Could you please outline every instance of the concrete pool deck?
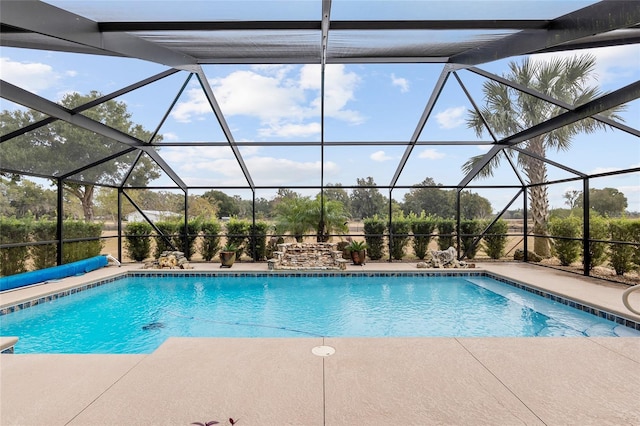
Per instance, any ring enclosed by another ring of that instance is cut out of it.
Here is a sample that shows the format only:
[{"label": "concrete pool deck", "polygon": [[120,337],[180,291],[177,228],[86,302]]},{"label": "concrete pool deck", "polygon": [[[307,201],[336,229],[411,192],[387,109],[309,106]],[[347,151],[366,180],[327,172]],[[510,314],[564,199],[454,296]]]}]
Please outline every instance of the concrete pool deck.
[{"label": "concrete pool deck", "polygon": [[[0,355],[0,425],[186,425],[216,421],[227,425],[231,417],[241,425],[381,425],[398,424],[421,425],[439,424],[462,425],[629,425],[640,424],[640,401],[636,395],[640,380],[640,338],[325,338],[267,339],[171,338],[149,355]],[[622,286],[542,267],[517,263],[484,263],[478,268],[639,320],[621,302]],[[109,267],[85,275],[0,295],[0,306],[140,267],[128,265],[121,268]],[[376,271],[416,271],[414,263],[369,263],[362,267],[350,265],[349,270]],[[230,271],[266,271],[266,264],[236,263]],[[325,358],[312,354],[314,346],[332,346],[336,353]],[[194,264],[196,270],[217,270],[217,264]],[[640,295],[637,291],[630,300],[633,306],[640,306]]]}]

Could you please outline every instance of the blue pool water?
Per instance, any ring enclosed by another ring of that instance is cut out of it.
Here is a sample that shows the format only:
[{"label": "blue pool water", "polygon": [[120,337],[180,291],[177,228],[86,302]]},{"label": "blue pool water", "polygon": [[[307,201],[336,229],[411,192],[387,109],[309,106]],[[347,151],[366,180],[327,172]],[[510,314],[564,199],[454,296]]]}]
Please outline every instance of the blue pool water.
[{"label": "blue pool water", "polygon": [[289,277],[267,275],[263,276],[184,277],[127,277],[111,283],[0,317],[0,335],[20,337],[15,353],[150,353],[170,336],[201,337],[300,337],[321,336],[344,337],[431,336],[463,337],[512,336],[640,336],[640,332],[483,276],[447,277],[403,276]]}]

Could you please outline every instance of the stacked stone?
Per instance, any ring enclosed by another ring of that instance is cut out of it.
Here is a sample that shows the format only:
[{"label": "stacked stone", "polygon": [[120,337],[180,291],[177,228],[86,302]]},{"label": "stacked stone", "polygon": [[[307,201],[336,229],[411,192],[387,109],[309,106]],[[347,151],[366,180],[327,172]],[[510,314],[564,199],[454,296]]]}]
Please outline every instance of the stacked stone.
[{"label": "stacked stone", "polygon": [[278,245],[279,250],[274,253],[274,258],[268,261],[269,269],[302,270],[312,270],[345,269],[342,261],[342,252],[336,250],[337,243],[285,243]]}]

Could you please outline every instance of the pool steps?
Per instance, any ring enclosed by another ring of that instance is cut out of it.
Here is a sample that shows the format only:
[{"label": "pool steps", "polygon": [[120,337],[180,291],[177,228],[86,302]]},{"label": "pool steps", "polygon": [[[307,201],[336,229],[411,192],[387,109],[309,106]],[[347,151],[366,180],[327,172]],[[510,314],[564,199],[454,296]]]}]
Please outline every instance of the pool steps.
[{"label": "pool steps", "polygon": [[14,347],[15,345],[18,341],[18,337],[8,336],[0,336],[0,353],[5,354],[10,354],[14,353]]}]

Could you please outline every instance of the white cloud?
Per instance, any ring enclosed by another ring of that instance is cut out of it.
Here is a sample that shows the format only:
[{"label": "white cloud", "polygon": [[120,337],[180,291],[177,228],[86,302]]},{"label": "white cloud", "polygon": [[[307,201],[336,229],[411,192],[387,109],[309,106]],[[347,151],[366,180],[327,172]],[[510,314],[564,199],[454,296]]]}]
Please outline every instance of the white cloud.
[{"label": "white cloud", "polygon": [[[257,156],[245,157],[244,161],[254,181],[259,181],[261,185],[273,186],[290,185],[292,181],[301,184],[318,184],[320,177],[320,161],[302,162],[280,158]],[[189,167],[182,167],[181,170],[190,174],[183,179],[190,185],[205,186],[239,186],[248,184],[234,157],[198,161]],[[325,175],[337,174],[339,168],[335,162],[325,162],[324,169]]]},{"label": "white cloud", "polygon": [[192,121],[194,117],[202,116],[206,114],[212,114],[213,111],[200,87],[186,90],[186,101],[177,103],[171,113],[171,117],[175,119],[177,122],[188,123]]},{"label": "white cloud", "polygon": [[280,125],[281,124],[273,124],[267,127],[262,128],[258,130],[258,134],[262,137],[270,137],[279,136],[287,138],[300,137],[305,138],[320,134],[321,126],[319,122],[311,122],[313,123],[301,124],[296,124],[292,123]]},{"label": "white cloud", "polygon": [[397,77],[392,72],[391,77],[392,84],[393,86],[397,86],[399,87],[401,92],[405,93],[409,91],[409,82],[406,78]]},{"label": "white cloud", "polygon": [[446,109],[446,110],[436,114],[436,119],[441,129],[452,129],[461,125],[464,124],[464,114],[467,108],[463,106],[458,106],[460,107],[455,107]]},{"label": "white cloud", "polygon": [[370,159],[377,162],[382,162],[387,161],[392,159],[392,157],[388,156],[384,151],[380,150],[375,152],[370,155]]},{"label": "white cloud", "polygon": [[[307,65],[300,67],[288,65],[264,65],[252,67],[248,70],[235,71],[223,77],[210,80],[213,91],[225,117],[242,116],[257,118],[261,125],[258,136],[265,137],[307,137],[320,136],[320,127],[317,123],[320,117],[320,67],[316,65]],[[361,124],[365,118],[358,112],[347,108],[347,104],[355,98],[355,91],[360,79],[355,73],[345,72],[344,65],[326,66],[325,75],[325,116],[342,120],[354,124]],[[212,110],[201,89],[198,85],[186,92],[186,100],[178,103],[170,115],[179,122],[190,122],[206,114],[212,114]]]},{"label": "white cloud", "polygon": [[607,173],[619,170],[622,168],[620,167],[597,167],[589,172],[587,173],[590,175],[594,175],[598,174]]},{"label": "white cloud", "polygon": [[162,136],[164,141],[176,141],[180,139],[177,134],[176,134],[172,132],[166,132],[162,134]]},{"label": "white cloud", "polygon": [[194,146],[182,147],[171,146],[173,147],[169,147],[161,148],[161,155],[168,163],[173,164],[180,163],[180,166],[190,168],[196,167],[199,163],[222,159],[226,158],[235,160],[233,153],[229,147],[225,146],[210,146],[198,147]]},{"label": "white cloud", "polygon": [[[355,125],[363,123],[366,119],[360,112],[348,109],[346,107],[349,101],[355,100],[355,91],[361,80],[359,76],[352,72],[345,72],[345,65],[337,65],[327,65],[325,69],[325,103],[324,108],[325,116],[345,121]],[[313,70],[316,74],[316,87],[319,91],[320,79],[320,65],[305,65],[302,70],[307,72]],[[319,92],[318,97],[312,102],[319,114],[320,103]]]},{"label": "white cloud", "polygon": [[425,149],[417,156],[420,158],[432,160],[436,160],[441,159],[445,157],[445,154],[437,151],[438,150],[432,149]]},{"label": "white cloud", "polygon": [[39,63],[16,62],[7,57],[2,57],[0,60],[0,78],[10,83],[34,93],[38,93],[53,86],[60,77],[53,69],[50,65]]}]

